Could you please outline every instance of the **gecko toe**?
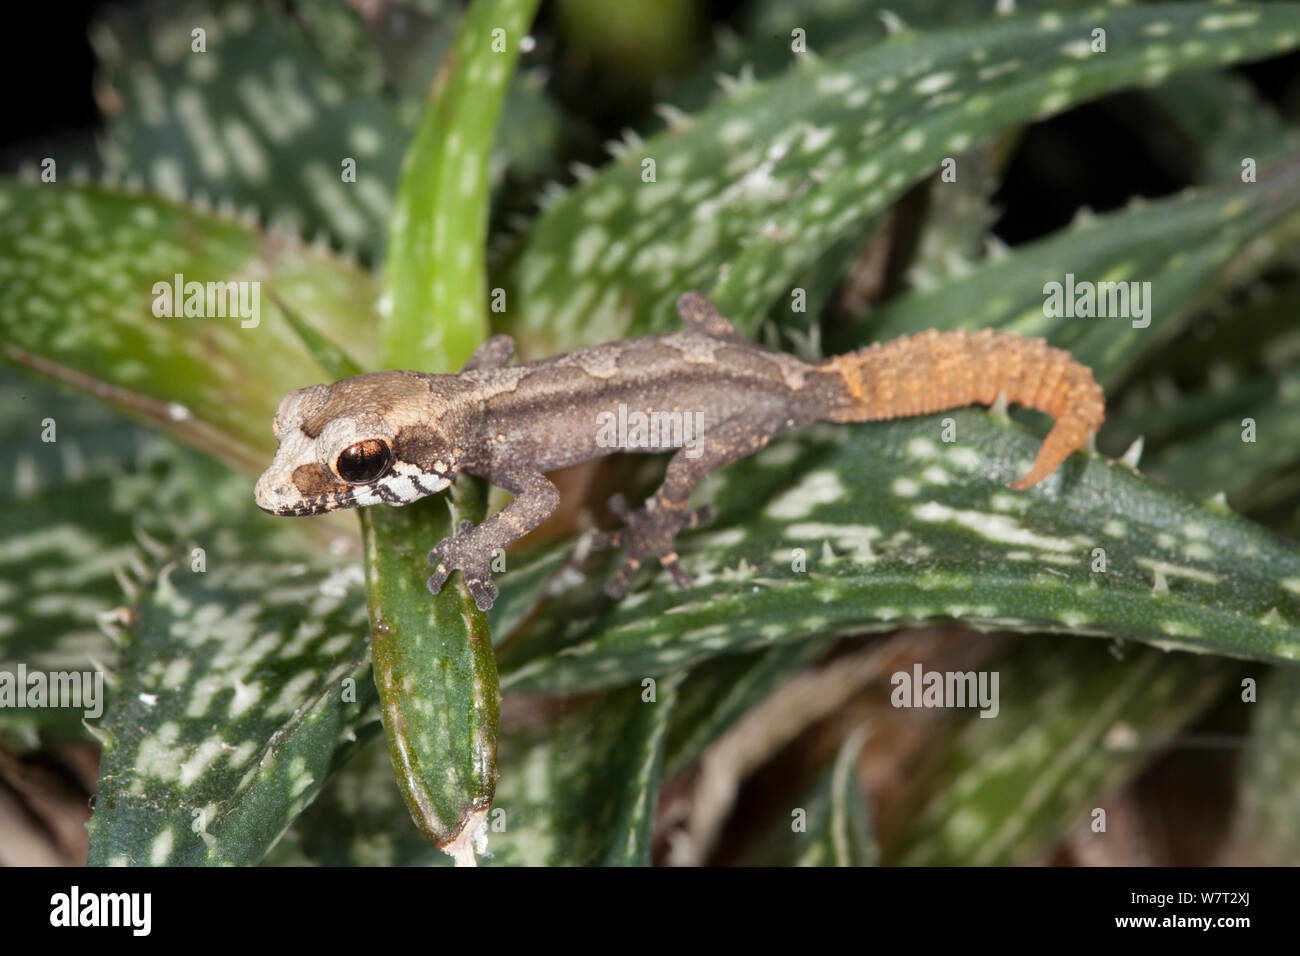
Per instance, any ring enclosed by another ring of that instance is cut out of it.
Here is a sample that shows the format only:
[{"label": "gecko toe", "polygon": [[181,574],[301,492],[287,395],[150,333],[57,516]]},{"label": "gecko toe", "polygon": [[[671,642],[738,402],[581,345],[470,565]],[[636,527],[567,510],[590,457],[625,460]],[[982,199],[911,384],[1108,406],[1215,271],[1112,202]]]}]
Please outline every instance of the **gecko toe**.
[{"label": "gecko toe", "polygon": [[480,611],[490,610],[499,594],[499,589],[490,577],[486,579],[473,579],[466,582],[471,595],[474,599],[477,607]]},{"label": "gecko toe", "polygon": [[714,508],[710,505],[704,505],[689,512],[686,520],[683,526],[683,530],[694,529],[712,523],[715,517],[715,513]]},{"label": "gecko toe", "polygon": [[428,563],[436,568],[433,574],[428,579],[428,588],[436,595],[454,571],[460,571],[466,588],[480,610],[489,610],[500,592],[493,581],[488,558],[484,557],[484,549],[476,540],[476,536],[481,534],[469,520],[458,522],[456,533],[440,541],[428,554]]},{"label": "gecko toe", "polygon": [[639,559],[630,556],[625,559],[619,571],[606,582],[605,591],[608,596],[616,600],[620,599],[627,593],[632,577],[640,567],[641,563]]},{"label": "gecko toe", "polygon": [[593,531],[589,540],[589,547],[593,550],[603,550],[622,547],[626,536],[623,528],[609,531]]},{"label": "gecko toe", "polygon": [[434,573],[427,578],[427,587],[431,594],[437,595],[449,576],[450,570],[440,565]]},{"label": "gecko toe", "polygon": [[691,577],[682,567],[677,554],[673,552],[660,557],[661,564],[669,573],[675,585],[683,591],[691,587]]}]

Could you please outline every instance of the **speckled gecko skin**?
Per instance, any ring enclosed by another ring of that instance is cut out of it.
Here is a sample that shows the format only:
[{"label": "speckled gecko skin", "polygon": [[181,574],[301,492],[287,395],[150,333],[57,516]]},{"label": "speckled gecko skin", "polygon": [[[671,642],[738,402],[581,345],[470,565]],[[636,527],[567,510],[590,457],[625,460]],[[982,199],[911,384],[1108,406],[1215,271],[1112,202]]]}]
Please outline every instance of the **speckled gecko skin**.
[{"label": "speckled gecko skin", "polygon": [[711,508],[688,509],[693,486],[707,473],[758,451],[782,431],[820,421],[858,422],[924,414],[974,403],[992,404],[1002,392],[1007,399],[1049,413],[1056,419],[1029,472],[1009,487],[1023,490],[1041,481],[1093,435],[1104,419],[1104,396],[1089,369],[1044,342],[992,331],[931,331],[813,363],[747,341],[703,295],[687,292],[677,303],[687,330],[599,345],[512,367],[513,341],[497,335],[478,349],[459,374],[433,375],[410,371],[379,371],[294,391],[284,398],[273,421],[279,449],[254,490],[258,507],[276,515],[306,515],[383,502],[397,506],[443,490],[463,470],[513,494],[513,501],[476,527],[467,522],[430,552],[429,589],[436,594],[453,570],[460,570],[479,609],[489,609],[499,592],[489,571],[492,556],[539,525],[559,504],[559,492],[544,473],[617,451],[662,452],[660,447],[632,447],[600,439],[600,422],[624,410],[687,415],[700,424],[693,448],[678,441],[661,486],[642,509],[630,509],[620,494],[609,503],[626,527],[596,534],[596,547],[628,547],[625,562],[605,590],[618,599],[643,561],[655,556],[680,588],[690,584],[673,547],[677,533],[710,520]]}]

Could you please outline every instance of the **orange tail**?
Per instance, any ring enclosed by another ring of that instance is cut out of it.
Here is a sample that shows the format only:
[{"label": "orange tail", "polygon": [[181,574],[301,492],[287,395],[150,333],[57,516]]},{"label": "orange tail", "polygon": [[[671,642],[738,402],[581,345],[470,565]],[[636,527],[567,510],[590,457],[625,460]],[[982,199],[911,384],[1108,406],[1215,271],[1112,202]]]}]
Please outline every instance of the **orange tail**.
[{"label": "orange tail", "polygon": [[992,404],[1002,392],[1010,400],[1051,415],[1057,420],[1042,444],[1031,470],[1009,487],[1025,490],[1049,476],[1072,452],[1084,445],[1104,421],[1104,394],[1089,368],[1042,340],[988,330],[975,332],[930,330],[913,337],[905,337],[825,360],[818,368],[838,374],[843,381],[844,405],[828,417],[832,420],[850,422],[876,420],[925,414],[977,403]]}]

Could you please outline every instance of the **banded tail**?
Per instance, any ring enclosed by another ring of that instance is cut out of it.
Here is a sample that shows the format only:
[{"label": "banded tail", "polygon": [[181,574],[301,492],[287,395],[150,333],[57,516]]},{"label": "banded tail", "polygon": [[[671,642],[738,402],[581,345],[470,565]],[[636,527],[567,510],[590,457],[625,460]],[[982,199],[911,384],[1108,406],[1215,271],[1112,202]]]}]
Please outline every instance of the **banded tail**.
[{"label": "banded tail", "polygon": [[1023,490],[1047,478],[1070,454],[1084,445],[1104,421],[1104,394],[1088,367],[1044,341],[986,329],[976,332],[931,330],[824,360],[818,367],[841,376],[845,403],[827,417],[832,421],[857,422],[926,414],[976,403],[991,405],[1003,391],[1008,400],[1051,415],[1056,419],[1029,472],[1008,487]]}]

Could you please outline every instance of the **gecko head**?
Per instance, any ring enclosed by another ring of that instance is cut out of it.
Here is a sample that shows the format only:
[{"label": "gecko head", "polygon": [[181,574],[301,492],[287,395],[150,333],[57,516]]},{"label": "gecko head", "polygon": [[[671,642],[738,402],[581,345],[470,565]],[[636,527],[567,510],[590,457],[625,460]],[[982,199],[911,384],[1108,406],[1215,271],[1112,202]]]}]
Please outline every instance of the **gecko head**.
[{"label": "gecko head", "polygon": [[272,427],[279,444],[272,463],[257,481],[254,496],[259,508],[275,515],[308,515],[383,502],[398,506],[448,488],[456,469],[452,445],[441,440],[436,430],[438,415],[430,386],[431,377],[413,372],[389,371],[362,374],[328,385],[316,385],[292,391],[280,403]]}]

